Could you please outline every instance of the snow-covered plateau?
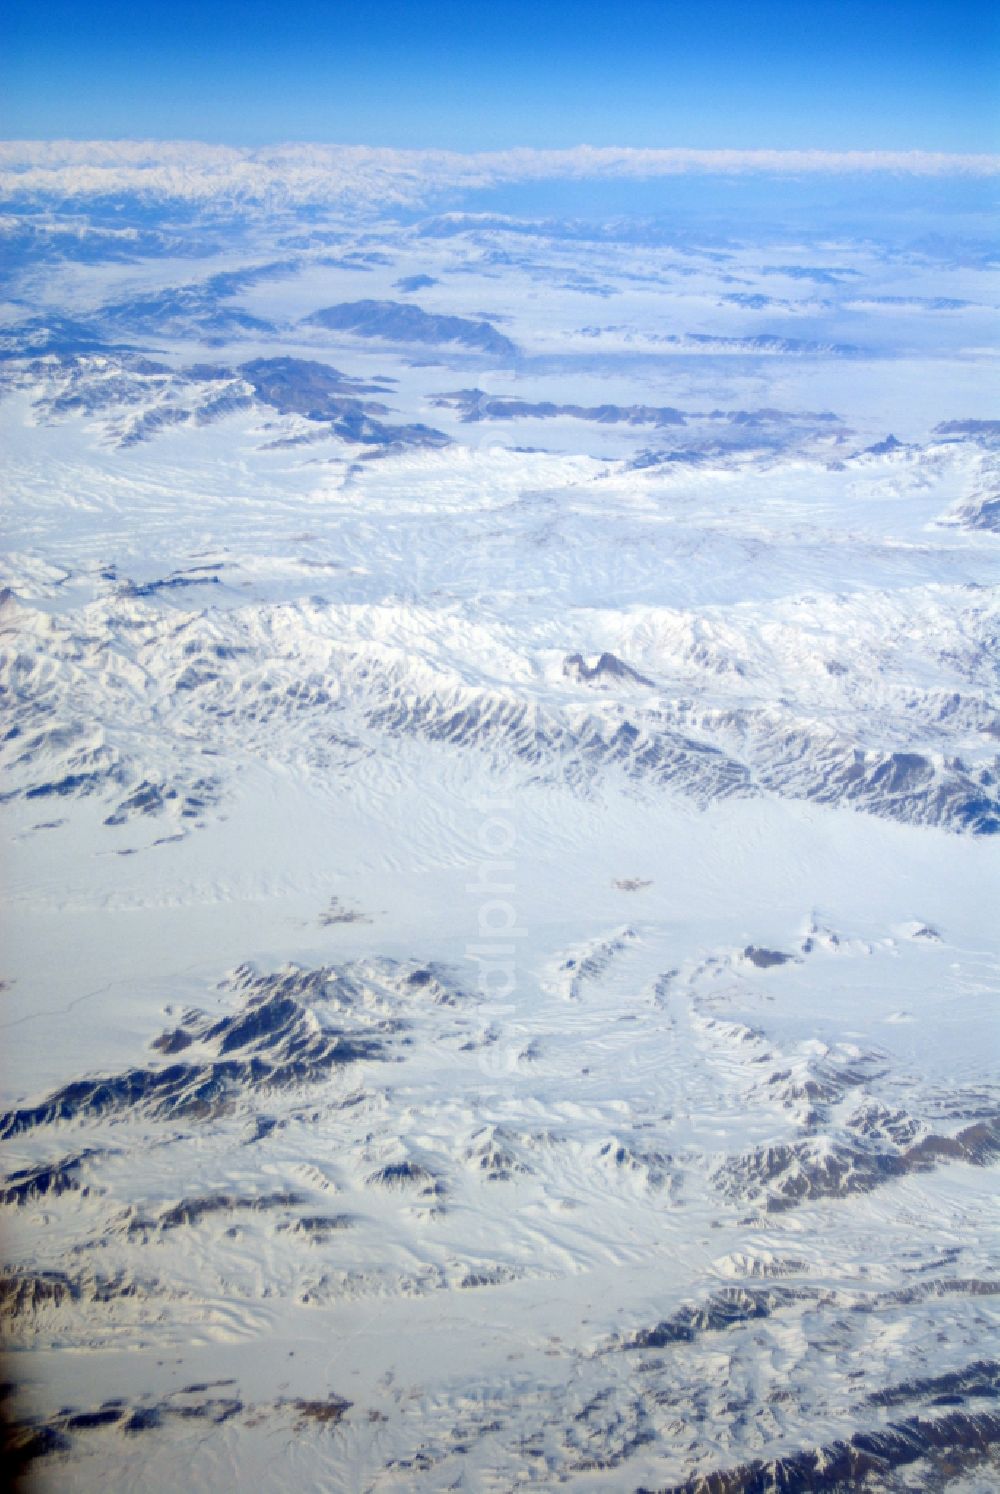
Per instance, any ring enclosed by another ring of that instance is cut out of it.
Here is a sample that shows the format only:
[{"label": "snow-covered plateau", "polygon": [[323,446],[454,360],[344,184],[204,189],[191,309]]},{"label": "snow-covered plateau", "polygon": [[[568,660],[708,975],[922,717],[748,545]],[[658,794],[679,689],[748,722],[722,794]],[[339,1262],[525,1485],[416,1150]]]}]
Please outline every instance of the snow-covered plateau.
[{"label": "snow-covered plateau", "polygon": [[734,215],[654,216],[529,214],[482,188],[442,202],[237,203],[18,184],[4,184],[0,415],[5,501],[0,631],[4,877],[0,1203],[5,1399],[11,1456],[40,1490],[345,1490],[962,1491],[997,1488],[1000,876],[1000,468],[994,259],[971,224],[889,213],[881,227]]}]

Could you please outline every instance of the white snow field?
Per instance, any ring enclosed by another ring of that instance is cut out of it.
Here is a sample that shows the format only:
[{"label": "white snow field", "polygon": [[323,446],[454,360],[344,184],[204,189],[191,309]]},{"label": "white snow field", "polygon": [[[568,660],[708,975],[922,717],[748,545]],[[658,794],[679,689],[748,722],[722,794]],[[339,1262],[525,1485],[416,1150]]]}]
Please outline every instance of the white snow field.
[{"label": "white snow field", "polygon": [[367,1490],[987,1490],[1000,1482],[997,1336],[1000,547],[995,275],[972,230],[741,225],[544,218],[380,204],[272,208],[31,194],[9,184],[0,419],[5,495],[0,675],[3,690],[2,1295],[9,1453],[39,1490]]}]

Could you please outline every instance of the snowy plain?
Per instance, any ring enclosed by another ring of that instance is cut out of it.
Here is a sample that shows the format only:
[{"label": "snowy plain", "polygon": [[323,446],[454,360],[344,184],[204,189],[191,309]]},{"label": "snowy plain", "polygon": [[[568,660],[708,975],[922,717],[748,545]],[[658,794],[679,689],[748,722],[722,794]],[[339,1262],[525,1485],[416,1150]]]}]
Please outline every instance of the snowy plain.
[{"label": "snowy plain", "polygon": [[996,1486],[998,1046],[998,639],[997,277],[974,234],[917,232],[906,215],[873,229],[672,223],[668,187],[659,218],[558,219],[373,203],[278,208],[12,195],[0,379],[5,495],[1,662],[4,693],[3,1310],[14,1446],[40,1489],[171,1489],[179,1467],[202,1489],[988,1489]]}]

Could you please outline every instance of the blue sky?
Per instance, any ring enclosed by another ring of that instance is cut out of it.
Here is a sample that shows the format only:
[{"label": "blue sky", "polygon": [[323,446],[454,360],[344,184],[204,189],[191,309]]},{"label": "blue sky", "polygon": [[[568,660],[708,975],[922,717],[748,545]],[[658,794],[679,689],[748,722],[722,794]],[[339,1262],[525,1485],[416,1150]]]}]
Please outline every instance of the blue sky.
[{"label": "blue sky", "polygon": [[703,0],[681,5],[669,0],[577,0],[572,4],[422,0],[307,0],[303,3],[135,0],[7,0],[0,41],[0,134],[9,138],[191,138],[248,145],[295,140],[477,150],[514,146],[621,145],[851,149],[995,150],[1000,142],[1000,7],[971,0],[936,3],[830,0]]}]

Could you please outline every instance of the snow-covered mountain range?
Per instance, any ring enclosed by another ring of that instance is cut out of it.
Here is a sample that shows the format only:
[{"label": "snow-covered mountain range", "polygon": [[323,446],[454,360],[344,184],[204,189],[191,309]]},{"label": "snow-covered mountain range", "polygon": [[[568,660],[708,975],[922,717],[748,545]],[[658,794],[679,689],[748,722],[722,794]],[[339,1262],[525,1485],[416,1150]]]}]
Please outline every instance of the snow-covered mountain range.
[{"label": "snow-covered mountain range", "polygon": [[2,1296],[12,1453],[44,1489],[173,1488],[181,1465],[200,1488],[351,1489],[989,1489],[998,1477],[995,1182],[1000,1140],[997,1021],[1000,782],[997,286],[981,223],[886,215],[879,231],[672,212],[669,183],[660,214],[529,215],[489,192],[545,173],[537,162],[348,158],[365,192],[320,192],[324,155],[285,160],[288,192],[236,190],[284,158],[105,149],[108,159],[9,146],[0,371],[6,506],[0,625],[5,883]]}]

